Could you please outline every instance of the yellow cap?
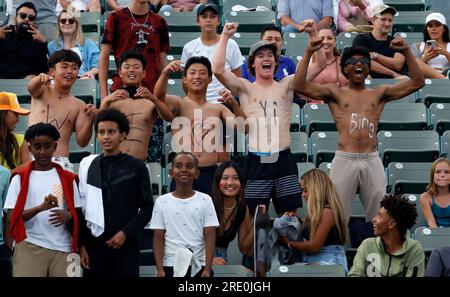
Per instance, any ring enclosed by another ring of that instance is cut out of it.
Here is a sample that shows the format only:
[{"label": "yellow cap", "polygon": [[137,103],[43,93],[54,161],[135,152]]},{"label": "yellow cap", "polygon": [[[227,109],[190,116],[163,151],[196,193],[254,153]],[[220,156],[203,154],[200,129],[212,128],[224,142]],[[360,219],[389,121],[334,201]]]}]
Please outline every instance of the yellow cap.
[{"label": "yellow cap", "polygon": [[5,92],[0,92],[0,110],[8,110],[12,111],[21,115],[28,115],[31,111],[27,109],[21,108],[18,101],[17,95],[13,93]]}]

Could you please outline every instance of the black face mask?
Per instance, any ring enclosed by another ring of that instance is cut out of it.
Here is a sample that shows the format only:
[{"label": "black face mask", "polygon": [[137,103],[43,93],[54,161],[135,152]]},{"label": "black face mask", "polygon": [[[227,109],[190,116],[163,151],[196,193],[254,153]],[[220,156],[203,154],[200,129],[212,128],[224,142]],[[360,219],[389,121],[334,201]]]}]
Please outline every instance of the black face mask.
[{"label": "black face mask", "polygon": [[27,35],[31,36],[31,33],[27,31],[31,29],[29,25],[25,23],[21,23],[23,24],[16,25],[18,33],[22,35]]}]

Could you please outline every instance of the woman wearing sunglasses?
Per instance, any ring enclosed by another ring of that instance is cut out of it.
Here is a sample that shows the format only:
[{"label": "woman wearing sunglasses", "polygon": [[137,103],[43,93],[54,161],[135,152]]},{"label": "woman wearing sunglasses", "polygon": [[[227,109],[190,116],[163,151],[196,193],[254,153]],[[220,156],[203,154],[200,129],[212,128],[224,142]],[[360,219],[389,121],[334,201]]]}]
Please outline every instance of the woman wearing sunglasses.
[{"label": "woman wearing sunglasses", "polygon": [[79,20],[70,11],[62,10],[58,17],[57,24],[56,39],[48,43],[48,51],[50,56],[56,51],[63,49],[70,49],[77,53],[82,61],[82,64],[79,71],[79,77],[82,79],[94,79],[98,72],[98,63],[100,51],[96,43],[91,38],[84,39]]}]

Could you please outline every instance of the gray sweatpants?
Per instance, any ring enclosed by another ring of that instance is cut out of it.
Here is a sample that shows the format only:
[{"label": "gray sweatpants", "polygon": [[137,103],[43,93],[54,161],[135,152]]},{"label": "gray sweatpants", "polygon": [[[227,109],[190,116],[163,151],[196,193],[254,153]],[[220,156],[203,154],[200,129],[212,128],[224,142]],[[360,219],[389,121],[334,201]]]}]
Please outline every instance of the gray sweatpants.
[{"label": "gray sweatpants", "polygon": [[332,162],[330,177],[337,190],[344,212],[345,218],[348,224],[351,212],[352,201],[355,197],[358,186],[360,190],[360,199],[365,212],[367,222],[371,221],[378,211],[380,206],[380,202],[383,198],[386,192],[386,180],[383,166],[380,158],[378,152],[366,153],[351,153],[340,151],[336,151],[335,156]]}]

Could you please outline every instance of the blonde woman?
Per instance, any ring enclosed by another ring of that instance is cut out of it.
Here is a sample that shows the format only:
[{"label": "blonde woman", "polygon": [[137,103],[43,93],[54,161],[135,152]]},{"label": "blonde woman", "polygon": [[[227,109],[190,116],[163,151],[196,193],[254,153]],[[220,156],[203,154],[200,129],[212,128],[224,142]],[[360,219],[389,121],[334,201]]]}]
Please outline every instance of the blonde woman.
[{"label": "blonde woman", "polygon": [[56,51],[63,49],[70,49],[78,54],[82,62],[79,72],[79,77],[82,79],[94,79],[98,72],[98,63],[100,51],[96,43],[91,39],[84,39],[79,19],[71,12],[64,9],[59,15],[57,21],[56,39],[48,43],[48,51],[50,56]]},{"label": "blonde woman", "polygon": [[307,216],[303,223],[301,233],[302,237],[302,241],[291,241],[286,237],[280,237],[279,241],[287,247],[303,253],[302,262],[324,265],[342,265],[347,272],[347,262],[345,254],[344,246],[348,233],[343,211],[338,195],[335,188],[327,174],[319,169],[312,169],[302,176],[300,181],[302,193],[302,197],[307,201]]}]

